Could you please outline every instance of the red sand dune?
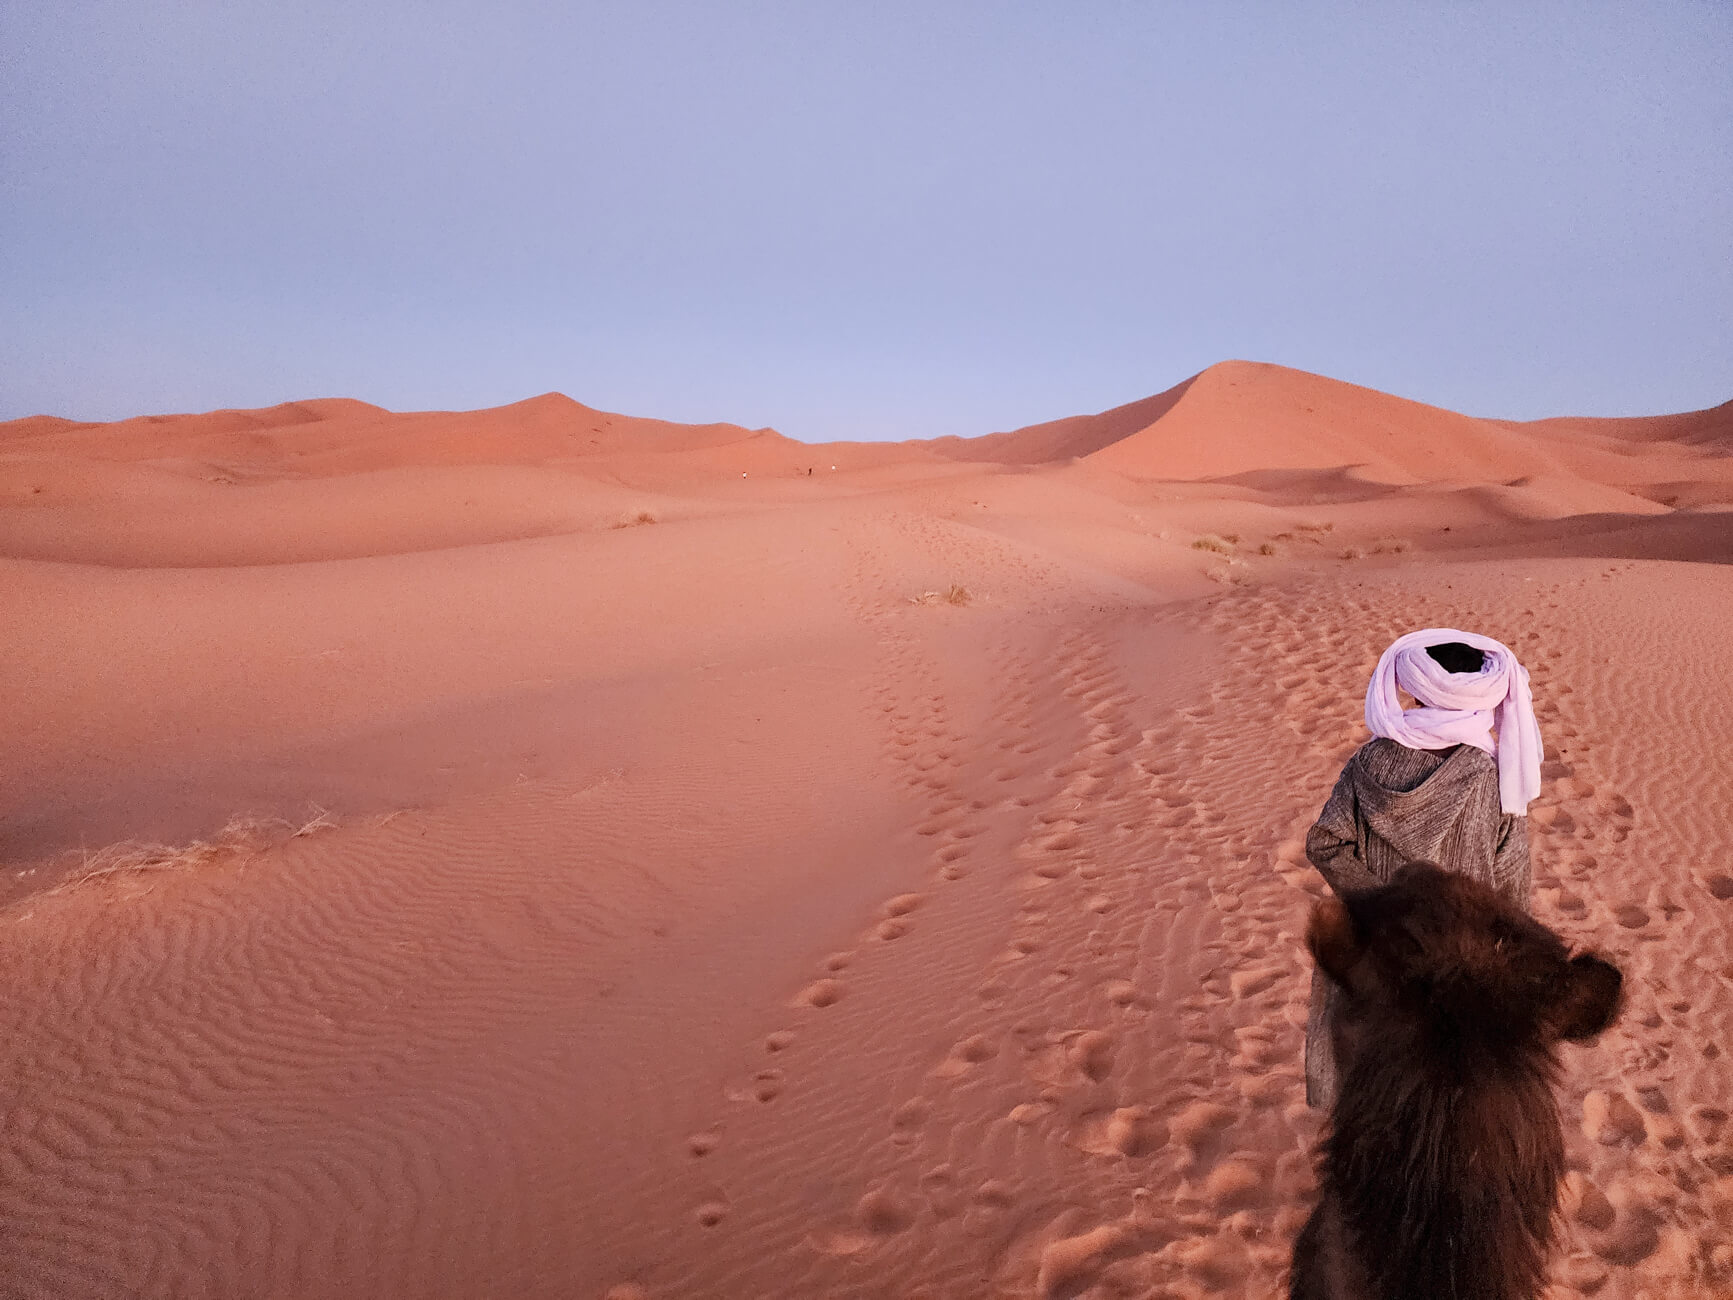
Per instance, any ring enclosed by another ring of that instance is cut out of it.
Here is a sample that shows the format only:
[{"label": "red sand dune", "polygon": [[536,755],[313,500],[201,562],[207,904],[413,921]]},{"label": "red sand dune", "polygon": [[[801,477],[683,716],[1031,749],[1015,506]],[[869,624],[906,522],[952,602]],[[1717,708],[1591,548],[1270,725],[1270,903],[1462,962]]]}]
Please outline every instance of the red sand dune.
[{"label": "red sand dune", "polygon": [[1572,1162],[1553,1300],[1733,1294],[1733,826],[1733,667],[1733,408],[1637,420],[1483,421],[1276,366],[1232,362],[1118,409],[970,440],[807,446],[770,431],[611,416],[554,394],[489,411],[397,414],[342,399],[85,426],[44,416],[0,426],[0,704],[10,725],[0,760],[0,1082],[0,1296],[1051,1297],[1273,1295],[1312,1190],[1299,1055],[1309,968],[1298,939],[1318,882],[1299,842],[1360,730],[1358,702],[1377,650],[1410,626],[1469,625],[1507,640],[1531,668],[1549,758],[1533,821],[1538,915],[1624,963],[1633,1005],[1614,1032],[1569,1059],[1562,1089]]}]

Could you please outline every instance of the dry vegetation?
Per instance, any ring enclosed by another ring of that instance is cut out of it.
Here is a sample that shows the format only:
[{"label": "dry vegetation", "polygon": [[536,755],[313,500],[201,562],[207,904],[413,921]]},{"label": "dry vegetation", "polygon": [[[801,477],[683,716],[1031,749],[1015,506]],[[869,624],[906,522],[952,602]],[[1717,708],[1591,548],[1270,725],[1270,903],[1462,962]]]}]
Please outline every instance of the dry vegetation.
[{"label": "dry vegetation", "polygon": [[76,868],[49,893],[66,891],[101,879],[192,869],[219,863],[239,862],[243,865],[266,850],[286,842],[335,827],[337,823],[325,809],[313,807],[307,819],[298,824],[284,819],[247,816],[234,817],[211,837],[176,846],[127,840],[93,851],[81,850]]},{"label": "dry vegetation", "polygon": [[657,523],[658,519],[655,513],[647,509],[643,509],[620,519],[613,527],[619,529]]},{"label": "dry vegetation", "polygon": [[1230,538],[1211,533],[1201,536],[1194,540],[1192,544],[1193,549],[1228,555],[1233,553],[1237,537]]},{"label": "dry vegetation", "polygon": [[1296,524],[1292,530],[1278,533],[1273,536],[1271,542],[1303,541],[1322,546],[1326,535],[1334,531],[1334,521],[1329,522],[1304,522]]},{"label": "dry vegetation", "polygon": [[1213,581],[1223,585],[1241,587],[1251,585],[1252,579],[1251,572],[1242,566],[1236,567],[1232,565],[1217,565],[1204,569],[1204,575]]},{"label": "dry vegetation", "polygon": [[919,605],[929,605],[946,604],[961,606],[969,604],[973,598],[969,590],[960,584],[952,584],[943,591],[929,590],[909,599],[911,603]]}]

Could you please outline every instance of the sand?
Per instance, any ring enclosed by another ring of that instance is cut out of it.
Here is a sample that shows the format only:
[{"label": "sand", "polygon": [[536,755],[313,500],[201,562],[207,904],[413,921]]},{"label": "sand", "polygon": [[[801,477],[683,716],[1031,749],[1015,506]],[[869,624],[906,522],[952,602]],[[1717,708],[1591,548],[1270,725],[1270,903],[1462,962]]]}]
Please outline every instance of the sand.
[{"label": "sand", "polygon": [[9,737],[0,755],[0,1295],[27,1297],[1096,1297],[1274,1295],[1313,1188],[1299,1058],[1310,964],[1298,941],[1318,882],[1300,840],[1363,730],[1358,703],[1378,650],[1409,627],[1454,623],[1501,637],[1529,663],[1549,757],[1534,818],[1537,914],[1625,966],[1631,1010],[1599,1044],[1566,1053],[1562,1099],[1572,1167],[1554,1299],[1728,1295],[1733,1278],[1733,660],[1733,407],[1646,420],[1484,421],[1274,366],[1226,363],[1138,404],[980,439],[809,447],[769,431],[628,419],[552,395],[487,412],[393,414],[349,400],[85,426],[43,417],[0,426],[0,698]]}]

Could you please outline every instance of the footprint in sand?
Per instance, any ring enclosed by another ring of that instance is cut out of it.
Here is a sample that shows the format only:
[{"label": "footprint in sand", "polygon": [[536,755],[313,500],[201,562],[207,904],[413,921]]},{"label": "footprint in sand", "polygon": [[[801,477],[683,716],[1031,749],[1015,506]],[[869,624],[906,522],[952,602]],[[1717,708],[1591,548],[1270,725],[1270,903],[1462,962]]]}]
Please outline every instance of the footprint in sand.
[{"label": "footprint in sand", "polygon": [[1075,974],[1075,969],[1066,963],[1054,967],[1050,974],[1045,978],[1043,982],[1050,985],[1062,984],[1071,980]]},{"label": "footprint in sand", "polygon": [[1691,1108],[1688,1117],[1694,1132],[1705,1146],[1713,1146],[1720,1143],[1723,1132],[1729,1120],[1729,1113],[1721,1107],[1698,1105]]},{"label": "footprint in sand", "polygon": [[1647,1136],[1647,1128],[1640,1112],[1621,1094],[1595,1090],[1584,1095],[1582,1132],[1590,1139],[1602,1145],[1639,1145]]},{"label": "footprint in sand", "polygon": [[716,1130],[711,1130],[694,1135],[688,1139],[688,1149],[690,1154],[697,1159],[708,1155],[716,1149],[721,1140],[721,1133]]},{"label": "footprint in sand", "polygon": [[1262,1205],[1268,1199],[1271,1183],[1270,1175],[1250,1159],[1236,1156],[1217,1165],[1207,1177],[1202,1188],[1202,1198],[1217,1212],[1225,1214]]},{"label": "footprint in sand", "polygon": [[1266,991],[1279,979],[1284,972],[1276,968],[1263,967],[1235,971],[1229,975],[1229,987],[1230,993],[1236,1002]]},{"label": "footprint in sand", "polygon": [[1010,1209],[1015,1203],[1015,1193],[1009,1185],[999,1180],[988,1180],[978,1187],[972,1199],[974,1205],[987,1210],[1002,1211]]},{"label": "footprint in sand", "polygon": [[852,1224],[842,1229],[810,1238],[810,1244],[825,1253],[836,1256],[853,1256],[868,1250],[882,1240],[906,1230],[914,1221],[916,1214],[915,1207],[890,1188],[881,1187],[868,1191],[857,1203]]},{"label": "footprint in sand", "polygon": [[1624,904],[1615,908],[1613,914],[1619,925],[1628,929],[1639,929],[1649,924],[1650,915],[1643,907],[1633,904]]},{"label": "footprint in sand", "polygon": [[1168,1122],[1171,1141],[1185,1150],[1184,1168],[1189,1172],[1212,1165],[1220,1153],[1224,1140],[1224,1132],[1235,1118],[1234,1112],[1220,1105],[1207,1102],[1197,1102],[1187,1107]]},{"label": "footprint in sand", "polygon": [[870,1232],[877,1236],[890,1236],[905,1230],[914,1222],[915,1214],[914,1207],[891,1189],[881,1187],[867,1192],[857,1204],[856,1213],[861,1224]]},{"label": "footprint in sand", "polygon": [[949,1054],[933,1071],[934,1076],[945,1078],[955,1078],[997,1055],[998,1048],[986,1035],[976,1034],[963,1039],[954,1046]]},{"label": "footprint in sand", "polygon": [[1282,1062],[1289,1054],[1280,1043],[1274,1030],[1267,1025],[1255,1024],[1233,1030],[1237,1049],[1231,1063],[1240,1074],[1263,1075],[1272,1067]]},{"label": "footprint in sand", "polygon": [[[749,1083],[727,1087],[724,1094],[728,1101],[739,1103],[751,1100],[762,1104],[771,1102],[781,1095],[785,1081],[784,1071],[777,1069],[766,1069],[756,1072]],[[694,1149],[693,1154],[705,1154]],[[697,1143],[699,1139],[695,1137],[692,1142]]]},{"label": "footprint in sand", "polygon": [[1113,1035],[1103,1031],[1086,1031],[1075,1036],[1068,1045],[1067,1052],[1069,1060],[1079,1073],[1093,1082],[1100,1082],[1108,1077],[1113,1068],[1116,1041]]},{"label": "footprint in sand", "polygon": [[723,1201],[713,1200],[702,1203],[695,1211],[695,1218],[700,1225],[707,1228],[716,1227],[726,1216],[728,1207]]},{"label": "footprint in sand", "polygon": [[1013,1107],[1006,1116],[1009,1121],[1021,1127],[1033,1127],[1052,1114],[1055,1108],[1055,1102],[1044,1098],[1038,1101],[1021,1103]]},{"label": "footprint in sand", "polygon": [[961,1209],[962,1190],[955,1172],[950,1165],[940,1165],[924,1172],[919,1179],[920,1191],[936,1218],[943,1219],[952,1217]]},{"label": "footprint in sand", "polygon": [[[1152,1195],[1146,1188],[1134,1191],[1132,1212],[1124,1218],[1079,1232],[1081,1214],[1075,1211],[1066,1212],[1046,1230],[1058,1234],[1039,1249],[1034,1291],[1044,1300],[1068,1300],[1090,1290],[1109,1267],[1122,1260],[1162,1250],[1179,1237],[1171,1225],[1159,1221],[1152,1210]],[[1193,1277],[1202,1277],[1206,1270],[1187,1267]],[[1214,1290],[1213,1279],[1205,1279],[1206,1288]]]},{"label": "footprint in sand", "polygon": [[820,979],[807,987],[796,997],[796,1005],[804,1005],[816,1008],[824,1008],[834,1005],[842,999],[846,991],[846,986],[839,981],[832,979]]},{"label": "footprint in sand", "polygon": [[911,1145],[917,1140],[921,1131],[931,1116],[932,1110],[930,1104],[918,1098],[901,1103],[891,1116],[892,1140],[899,1145]]},{"label": "footprint in sand", "polygon": [[1577,1202],[1573,1216],[1590,1248],[1601,1260],[1618,1267],[1631,1268],[1652,1256],[1660,1246],[1658,1228],[1661,1220],[1656,1210],[1628,1189],[1615,1186],[1605,1193],[1584,1179],[1585,1186]]},{"label": "footprint in sand", "polygon": [[1114,980],[1107,984],[1104,991],[1108,1001],[1117,1007],[1129,1007],[1137,1004],[1139,997],[1137,985],[1128,980]]},{"label": "footprint in sand", "polygon": [[1144,1106],[1121,1107],[1110,1112],[1094,1112],[1083,1117],[1072,1139],[1073,1145],[1092,1154],[1107,1156],[1138,1157],[1147,1155],[1164,1147],[1170,1138],[1167,1127]]}]

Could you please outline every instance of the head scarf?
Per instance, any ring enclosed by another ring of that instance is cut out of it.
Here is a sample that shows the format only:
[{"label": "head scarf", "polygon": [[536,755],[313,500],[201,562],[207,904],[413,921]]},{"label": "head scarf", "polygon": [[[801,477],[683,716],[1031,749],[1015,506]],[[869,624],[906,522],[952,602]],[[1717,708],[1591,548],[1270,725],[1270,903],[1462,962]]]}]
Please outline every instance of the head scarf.
[{"label": "head scarf", "polygon": [[[1367,689],[1365,716],[1371,733],[1414,749],[1435,750],[1467,743],[1497,757],[1502,811],[1525,816],[1528,804],[1539,793],[1542,743],[1533,708],[1528,673],[1504,644],[1479,634],[1437,628],[1412,632],[1397,639],[1381,656]],[[1483,668],[1473,673],[1451,673],[1426,653],[1427,647],[1458,641],[1484,652]],[[1399,687],[1417,698],[1424,707],[1403,711],[1397,692]]]}]

